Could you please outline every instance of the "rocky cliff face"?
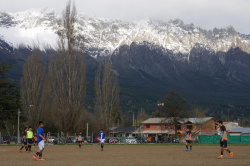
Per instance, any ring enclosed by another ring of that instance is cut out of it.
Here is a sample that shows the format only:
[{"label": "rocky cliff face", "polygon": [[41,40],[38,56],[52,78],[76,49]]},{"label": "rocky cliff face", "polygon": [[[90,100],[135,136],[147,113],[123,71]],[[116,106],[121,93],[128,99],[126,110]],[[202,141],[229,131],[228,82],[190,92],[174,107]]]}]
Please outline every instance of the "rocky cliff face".
[{"label": "rocky cliff face", "polygon": [[[250,35],[245,35],[235,31],[232,26],[222,29],[205,30],[192,24],[185,24],[179,19],[167,21],[146,19],[141,21],[131,22],[93,17],[89,17],[83,14],[79,14],[77,27],[80,33],[85,36],[85,54],[87,65],[92,67],[89,76],[93,81],[94,75],[94,69],[102,59],[109,58],[114,66],[119,72],[121,86],[132,93],[138,90],[141,90],[140,94],[159,93],[161,96],[169,90],[174,88],[192,96],[194,92],[198,92],[203,95],[219,96],[220,99],[228,96],[232,96],[240,94],[247,96],[250,88]],[[46,58],[51,54],[56,47],[57,36],[56,34],[59,27],[59,15],[53,10],[45,8],[41,9],[31,9],[23,12],[13,13],[0,12],[0,61],[7,61],[15,64],[13,76],[17,81],[21,76],[21,67],[31,53],[34,44],[40,48]]]}]

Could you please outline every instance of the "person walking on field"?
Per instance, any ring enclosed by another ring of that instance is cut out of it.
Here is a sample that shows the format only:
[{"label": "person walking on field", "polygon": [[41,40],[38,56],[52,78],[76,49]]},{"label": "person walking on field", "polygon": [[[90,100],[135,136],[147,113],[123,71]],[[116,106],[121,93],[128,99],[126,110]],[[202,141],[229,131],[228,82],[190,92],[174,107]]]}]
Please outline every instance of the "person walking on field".
[{"label": "person walking on field", "polygon": [[106,139],[106,135],[103,131],[103,129],[100,129],[99,138],[101,146],[101,151],[103,151],[104,143]]},{"label": "person walking on field", "polygon": [[29,130],[27,131],[28,145],[28,151],[31,152],[31,144],[32,146],[34,136],[33,135],[32,128],[33,127],[29,126]]},{"label": "person walking on field", "polygon": [[186,151],[188,151],[188,143],[190,146],[190,151],[192,151],[191,137],[191,130],[189,129],[187,129],[186,134],[186,138],[185,136],[186,141],[185,146],[186,144]]},{"label": "person walking on field", "polygon": [[226,128],[223,124],[223,121],[218,121],[219,124],[218,125],[220,128],[220,135],[221,139],[220,140],[221,156],[217,157],[219,159],[223,159],[223,153],[225,149],[230,155],[230,158],[233,158],[233,152],[230,151],[227,147],[227,137]]},{"label": "person walking on field", "polygon": [[83,140],[82,132],[80,131],[76,139],[78,141],[79,145],[79,150],[81,148],[81,144]]},{"label": "person walking on field", "polygon": [[[32,157],[36,160],[43,161],[45,160],[42,158],[42,153],[44,149],[45,139],[43,127],[44,127],[44,122],[40,121],[39,124],[39,126],[37,130],[37,141],[39,149],[35,155]],[[39,155],[39,160],[38,158]]]},{"label": "person walking on field", "polygon": [[27,141],[27,132],[28,128],[26,126],[23,133],[23,144],[19,151],[20,152],[22,152],[22,150],[25,146],[26,152],[26,153],[30,153],[28,152]]}]

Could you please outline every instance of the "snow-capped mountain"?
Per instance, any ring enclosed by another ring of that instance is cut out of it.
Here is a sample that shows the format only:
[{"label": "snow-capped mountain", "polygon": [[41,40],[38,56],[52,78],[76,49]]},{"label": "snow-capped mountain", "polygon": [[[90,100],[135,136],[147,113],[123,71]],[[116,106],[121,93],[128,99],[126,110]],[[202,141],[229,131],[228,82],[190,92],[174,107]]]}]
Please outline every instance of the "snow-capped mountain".
[{"label": "snow-capped mountain", "polygon": [[[102,56],[112,55],[114,51],[124,44],[130,46],[132,42],[139,44],[145,41],[161,47],[167,50],[172,50],[176,54],[180,53],[188,55],[194,46],[198,43],[204,45],[207,49],[211,49],[215,52],[226,52],[232,48],[238,47],[245,52],[250,53],[250,36],[244,35],[236,32],[232,26],[222,29],[205,30],[192,24],[184,24],[180,19],[171,20],[167,22],[159,20],[146,19],[141,21],[129,22],[118,20],[93,17],[89,17],[84,14],[78,14],[79,24],[81,28],[80,32],[85,36],[85,52],[94,57],[99,55]],[[15,13],[1,12],[0,15],[0,40],[7,42],[9,47],[15,49],[21,46],[32,48],[33,44],[35,43],[43,50],[56,47],[58,22],[60,15],[52,9],[44,8],[40,9],[32,9],[22,12]],[[190,56],[184,56],[179,59],[188,58]]]}]

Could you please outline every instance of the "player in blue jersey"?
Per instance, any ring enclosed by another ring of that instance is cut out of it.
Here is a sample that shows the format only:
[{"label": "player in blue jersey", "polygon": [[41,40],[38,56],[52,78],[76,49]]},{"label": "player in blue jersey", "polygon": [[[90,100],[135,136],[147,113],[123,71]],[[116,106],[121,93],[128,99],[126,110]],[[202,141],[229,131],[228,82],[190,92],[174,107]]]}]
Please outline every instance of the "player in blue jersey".
[{"label": "player in blue jersey", "polygon": [[[45,160],[42,158],[42,153],[44,149],[45,141],[45,137],[43,128],[44,126],[44,122],[40,121],[39,124],[39,126],[37,130],[37,141],[39,149],[35,155],[32,157],[36,160],[43,161]],[[37,158],[38,156],[39,154],[39,159]]]},{"label": "player in blue jersey", "polygon": [[103,129],[100,129],[100,131],[99,136],[98,136],[100,141],[101,147],[101,151],[103,151],[104,143],[106,139],[106,135],[103,131]]}]

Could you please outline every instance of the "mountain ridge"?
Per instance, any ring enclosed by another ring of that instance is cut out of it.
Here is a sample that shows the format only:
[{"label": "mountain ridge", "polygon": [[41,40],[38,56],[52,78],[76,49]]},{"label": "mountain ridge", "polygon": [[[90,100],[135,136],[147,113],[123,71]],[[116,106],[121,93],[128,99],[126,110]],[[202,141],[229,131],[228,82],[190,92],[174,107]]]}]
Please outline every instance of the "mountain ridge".
[{"label": "mountain ridge", "polygon": [[[249,35],[240,34],[231,26],[219,29],[207,30],[197,27],[193,23],[189,24],[186,24],[180,19],[169,20],[168,22],[160,20],[149,19],[139,20],[141,21],[128,22],[116,19],[110,19],[93,17],[89,17],[81,12],[78,16],[78,26],[79,32],[85,36],[85,48],[87,53],[94,57],[99,56],[107,56],[112,55],[113,51],[122,45],[130,45],[132,42],[141,43],[145,41],[161,46],[166,49],[185,54],[189,54],[191,50],[195,45],[197,43],[203,44],[216,52],[221,51],[226,52],[231,48],[239,47],[245,52],[250,53],[250,39]],[[41,8],[39,9],[30,9],[23,12],[12,13],[0,12],[0,34],[2,34],[1,39],[5,41],[14,48],[21,44],[31,47],[33,43],[37,43],[42,50],[46,50],[43,45],[55,49],[56,45],[56,32],[60,25],[58,25],[60,16],[55,10],[47,8]],[[18,37],[13,37],[13,30],[17,35],[15,36],[21,35]],[[27,39],[21,38],[25,36]],[[95,51],[91,51],[94,47]]]}]

